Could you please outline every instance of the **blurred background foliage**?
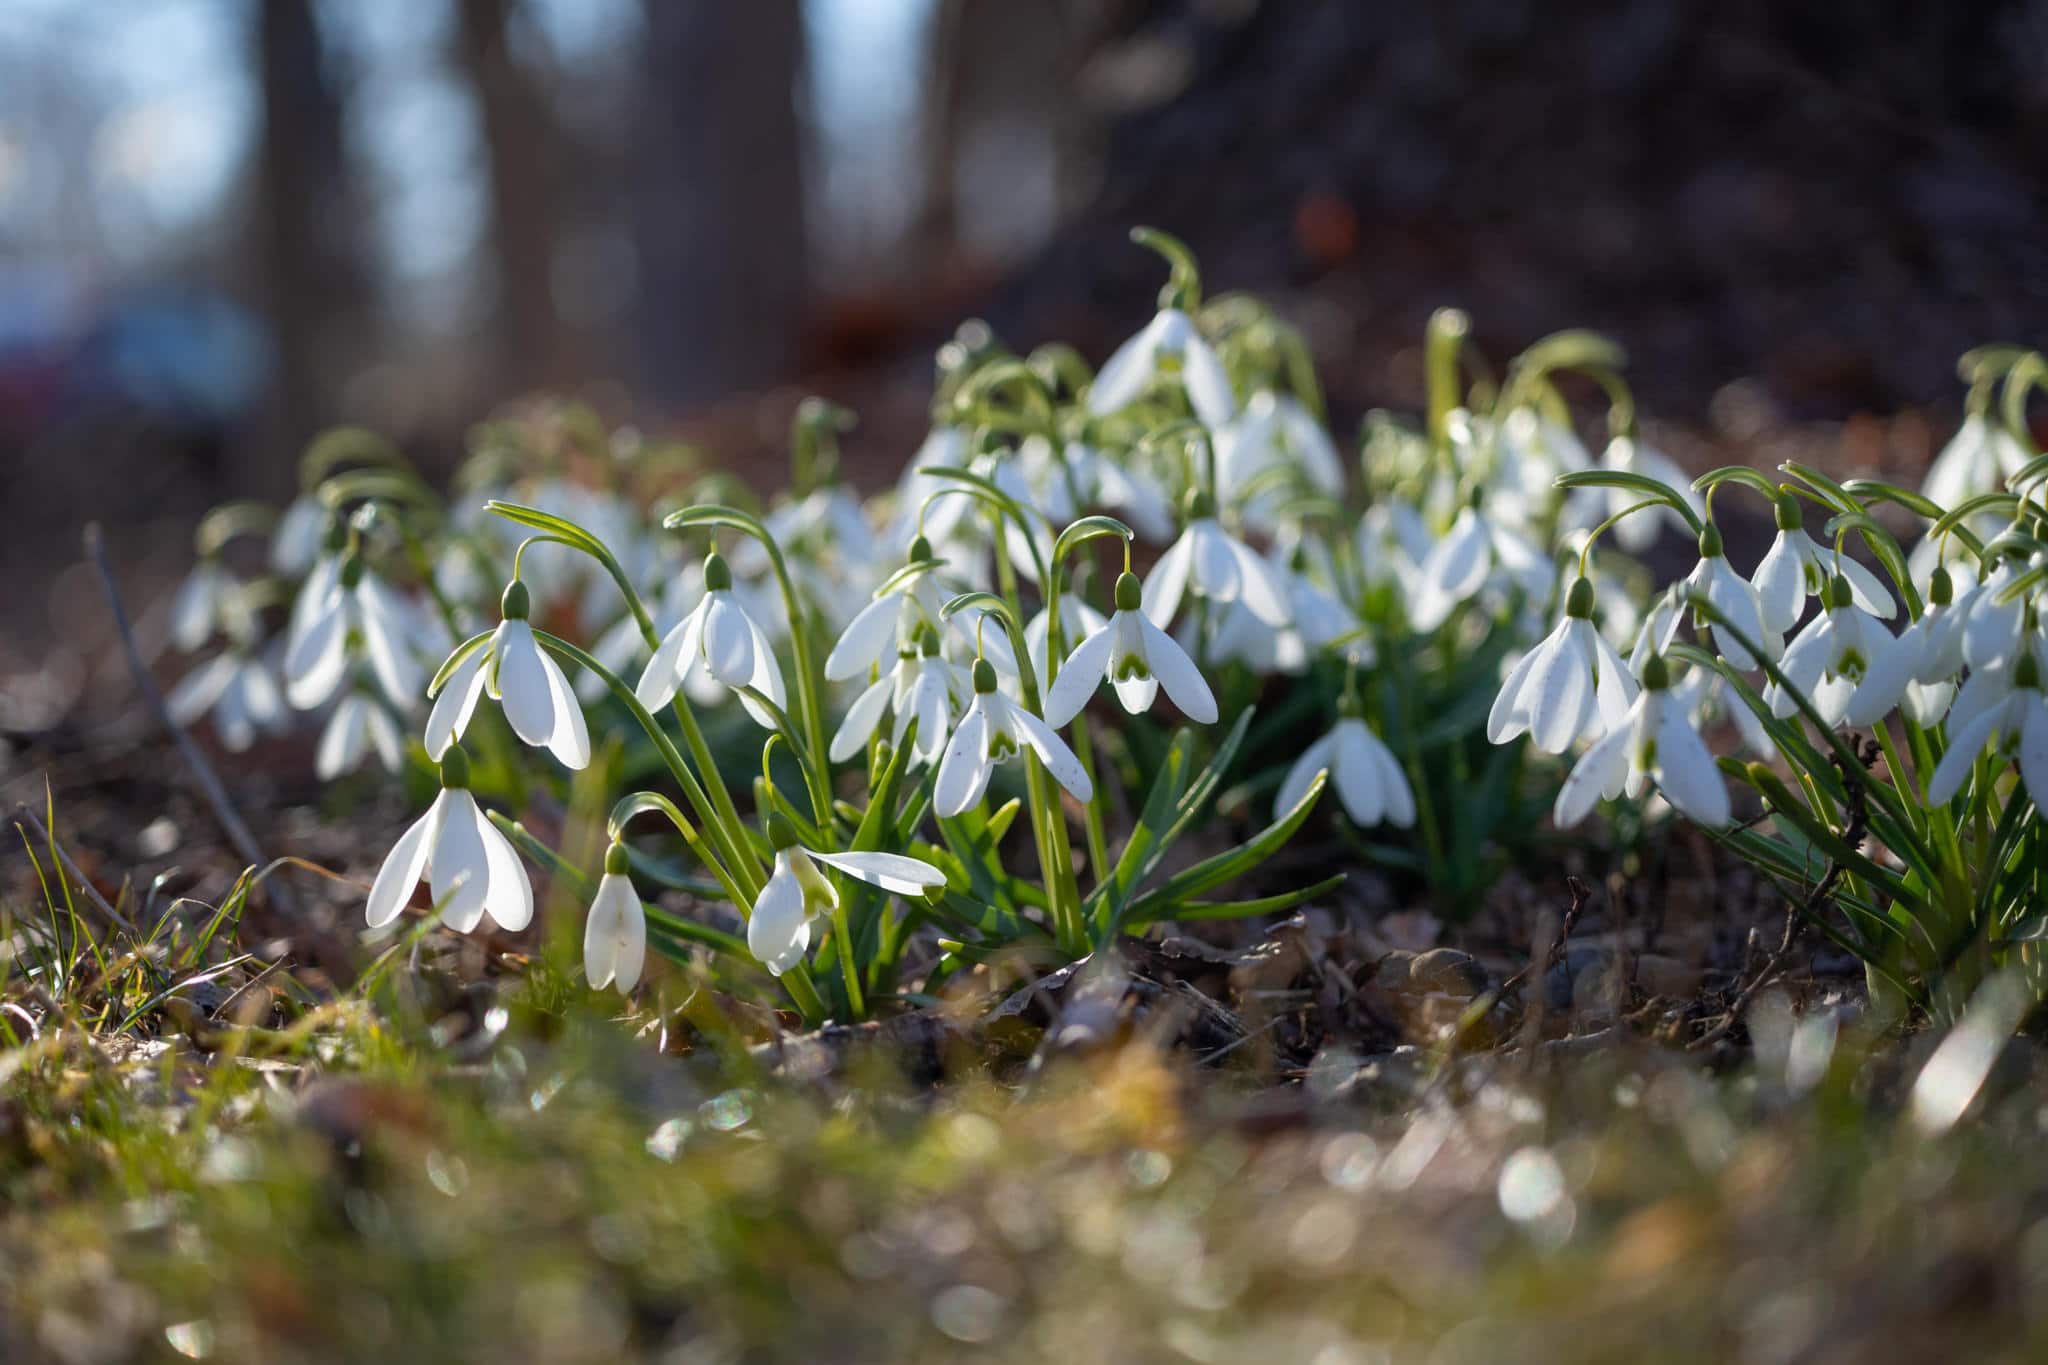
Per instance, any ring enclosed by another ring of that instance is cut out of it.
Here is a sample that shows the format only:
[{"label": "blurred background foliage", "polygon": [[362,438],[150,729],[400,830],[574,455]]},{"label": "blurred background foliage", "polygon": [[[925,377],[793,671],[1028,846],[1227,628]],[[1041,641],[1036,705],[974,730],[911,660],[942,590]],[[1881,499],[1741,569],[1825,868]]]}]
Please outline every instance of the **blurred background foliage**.
[{"label": "blurred background foliage", "polygon": [[[894,473],[922,430],[932,348],[972,312],[1024,346],[1058,335],[1101,355],[1149,308],[1155,265],[1122,238],[1131,222],[1157,222],[1189,240],[1216,286],[1269,293],[1310,335],[1343,432],[1370,406],[1419,404],[1421,320],[1439,303],[1470,307],[1493,354],[1570,323],[1621,338],[1647,411],[1736,447],[1787,420],[1843,424],[1849,463],[1914,466],[1953,416],[1953,356],[1983,340],[2028,340],[2048,298],[2048,208],[2035,151],[2048,124],[2048,2],[2023,0],[1947,5],[1598,0],[1568,7],[1490,0],[1417,7],[1248,0],[752,0],[743,6],[630,0],[0,0],[0,501],[17,515],[0,553],[10,591],[0,678],[30,667],[83,616],[63,574],[88,516],[116,527],[129,571],[155,583],[186,555],[190,518],[223,495],[283,496],[306,437],[340,419],[386,431],[431,467],[452,464],[471,424],[510,398],[542,390],[587,397],[609,416],[686,437],[769,483],[796,394],[822,391],[862,412],[847,467],[869,485]],[[37,698],[0,687],[14,729]]]}]

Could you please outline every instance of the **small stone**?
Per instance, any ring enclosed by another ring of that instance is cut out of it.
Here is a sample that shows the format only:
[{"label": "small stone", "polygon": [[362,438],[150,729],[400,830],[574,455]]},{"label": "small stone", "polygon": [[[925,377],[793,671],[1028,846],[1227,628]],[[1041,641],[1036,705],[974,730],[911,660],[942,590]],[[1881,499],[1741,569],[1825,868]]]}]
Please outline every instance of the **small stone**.
[{"label": "small stone", "polygon": [[1489,979],[1485,969],[1469,954],[1453,948],[1436,948],[1415,956],[1408,964],[1409,981],[1414,987],[1429,991],[1474,997],[1488,989]]}]

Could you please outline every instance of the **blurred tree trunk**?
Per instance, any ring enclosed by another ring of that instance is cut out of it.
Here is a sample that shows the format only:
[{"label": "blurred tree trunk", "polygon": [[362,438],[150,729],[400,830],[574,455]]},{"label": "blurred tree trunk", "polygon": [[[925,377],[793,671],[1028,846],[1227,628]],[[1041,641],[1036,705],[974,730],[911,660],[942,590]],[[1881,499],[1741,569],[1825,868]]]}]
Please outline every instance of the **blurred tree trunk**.
[{"label": "blurred tree trunk", "polygon": [[269,0],[259,6],[255,32],[262,105],[256,223],[264,312],[272,330],[275,352],[268,439],[250,444],[254,453],[242,457],[249,491],[275,492],[283,483],[273,471],[288,466],[307,437],[334,418],[329,398],[353,340],[365,290],[351,229],[357,217],[349,211],[342,103],[323,58],[322,40],[312,0]]},{"label": "blurred tree trunk", "polygon": [[484,129],[492,199],[491,236],[498,328],[499,381],[512,392],[525,391],[563,382],[568,376],[553,295],[553,249],[560,233],[556,197],[558,140],[545,88],[519,63],[508,42],[510,24],[521,0],[459,0],[458,61],[476,95]]},{"label": "blurred tree trunk", "polygon": [[802,141],[796,101],[805,61],[799,0],[748,0],[744,3],[680,3],[646,0],[637,235],[641,287],[638,328],[645,381],[652,396],[672,402],[702,401],[787,376],[797,364],[807,287]]}]

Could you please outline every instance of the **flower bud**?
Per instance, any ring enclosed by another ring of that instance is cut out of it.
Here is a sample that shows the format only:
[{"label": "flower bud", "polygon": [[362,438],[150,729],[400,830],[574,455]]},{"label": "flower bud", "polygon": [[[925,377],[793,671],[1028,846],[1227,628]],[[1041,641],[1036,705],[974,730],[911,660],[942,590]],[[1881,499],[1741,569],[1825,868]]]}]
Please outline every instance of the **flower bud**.
[{"label": "flower bud", "polygon": [[629,872],[630,862],[628,852],[625,845],[621,841],[614,840],[607,849],[604,862],[605,875],[625,875]]}]

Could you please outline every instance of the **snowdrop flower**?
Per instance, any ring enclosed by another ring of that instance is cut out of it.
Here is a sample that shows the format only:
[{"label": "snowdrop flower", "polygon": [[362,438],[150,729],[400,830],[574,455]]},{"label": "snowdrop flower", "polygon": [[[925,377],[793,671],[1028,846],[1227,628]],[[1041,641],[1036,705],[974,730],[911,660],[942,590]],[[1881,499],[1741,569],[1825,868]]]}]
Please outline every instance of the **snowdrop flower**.
[{"label": "snowdrop flower", "polygon": [[1964,659],[1973,668],[1982,669],[2011,659],[2021,646],[2030,599],[2024,594],[2001,600],[2029,566],[2007,557],[1958,603]]},{"label": "snowdrop flower", "polygon": [[1850,726],[1875,726],[1895,706],[1918,725],[1932,726],[1946,714],[1955,696],[1963,665],[1961,632],[1953,601],[1953,578],[1945,567],[1937,567],[1930,585],[1927,605],[1919,619],[1911,623],[1869,667],[1848,703],[1842,720]]},{"label": "snowdrop flower", "polygon": [[1625,791],[1633,798],[1651,781],[1674,808],[1703,827],[1721,828],[1731,820],[1730,801],[1713,757],[1688,718],[1684,705],[1671,688],[1668,668],[1661,656],[1652,656],[1642,673],[1642,689],[1623,722],[1585,752],[1568,775],[1555,804],[1554,821],[1561,829],[1581,822],[1599,799],[1612,799]]},{"label": "snowdrop flower", "polygon": [[[1705,502],[1681,469],[1667,456],[1628,436],[1615,436],[1604,449],[1600,464],[1606,470],[1638,474],[1659,482],[1681,497],[1696,515],[1705,520]],[[1652,546],[1661,527],[1666,525],[1683,532],[1691,529],[1677,509],[1663,505],[1620,519],[1612,527],[1616,542],[1627,553],[1640,556]],[[1609,517],[1615,516],[1643,500],[1640,491],[1624,488],[1587,489],[1572,520],[1575,525],[1591,526]]]},{"label": "snowdrop flower", "polygon": [[1444,537],[1433,546],[1415,574],[1411,616],[1416,629],[1430,632],[1443,624],[1458,605],[1476,596],[1498,572],[1528,597],[1547,596],[1552,574],[1551,561],[1527,541],[1470,502],[1460,511]]},{"label": "snowdrop flower", "polygon": [[1358,715],[1344,714],[1330,731],[1311,744],[1293,764],[1281,785],[1275,801],[1276,819],[1300,803],[1318,773],[1328,771],[1347,816],[1363,828],[1386,822],[1400,829],[1412,826],[1416,813],[1412,791],[1401,768],[1389,749]]},{"label": "snowdrop flower", "polygon": [[1147,540],[1168,540],[1174,532],[1172,498],[1156,478],[1135,464],[1121,464],[1082,442],[1069,442],[1065,452],[1066,469],[1084,504],[1114,511]]},{"label": "snowdrop flower", "polygon": [[1319,651],[1341,639],[1345,641],[1344,655],[1357,665],[1374,662],[1375,653],[1370,642],[1360,634],[1362,622],[1350,606],[1309,572],[1309,562],[1313,550],[1324,574],[1334,579],[1334,571],[1328,562],[1328,551],[1319,541],[1307,540],[1297,543],[1289,554],[1282,556],[1277,545],[1268,561],[1285,590],[1293,632],[1298,638],[1304,658],[1308,651]]},{"label": "snowdrop flower", "polygon": [[1354,538],[1367,589],[1393,586],[1405,595],[1413,595],[1422,563],[1429,557],[1434,543],[1423,520],[1415,508],[1403,502],[1379,501],[1368,507],[1361,517]]},{"label": "snowdrop flower", "polygon": [[[750,686],[781,708],[787,701],[781,672],[767,637],[733,589],[732,573],[723,556],[713,551],[704,562],[705,593],[698,603],[662,640],[638,682],[635,695],[650,712],[666,705],[700,666],[719,682],[735,690]],[[774,728],[774,715],[745,694],[739,698],[749,715],[765,728]]]},{"label": "snowdrop flower", "polygon": [[320,552],[330,513],[315,495],[306,493],[296,497],[288,504],[272,532],[269,560],[274,570],[283,577],[299,578],[310,569]]},{"label": "snowdrop flower", "polygon": [[1085,638],[1070,654],[1045,696],[1045,721],[1055,728],[1065,727],[1083,709],[1101,681],[1109,680],[1125,710],[1134,715],[1149,709],[1162,686],[1175,705],[1196,724],[1211,724],[1218,718],[1217,702],[1201,672],[1182,647],[1150,620],[1142,609],[1142,590],[1137,576],[1126,570],[1115,583],[1116,611],[1105,625]]},{"label": "snowdrop flower", "polygon": [[172,644],[181,652],[191,653],[203,646],[225,614],[238,585],[233,575],[211,554],[199,560],[174,594],[169,611],[169,632]]},{"label": "snowdrop flower", "polygon": [[1770,733],[1745,699],[1738,695],[1725,677],[1717,669],[1697,668],[1688,671],[1684,679],[1670,688],[1673,703],[1684,712],[1694,729],[1703,733],[1712,723],[1732,721],[1745,747],[1754,754],[1769,757],[1776,752]]},{"label": "snowdrop flower", "polygon": [[1093,795],[1092,783],[1075,754],[1045,721],[998,691],[996,671],[986,658],[977,658],[972,669],[973,700],[947,745],[935,780],[934,809],[940,817],[957,816],[980,801],[997,766],[1029,747],[1059,784],[1078,801],[1087,802]]},{"label": "snowdrop flower", "polygon": [[589,763],[591,751],[587,725],[579,704],[559,664],[537,643],[529,623],[530,597],[524,583],[515,579],[502,594],[502,622],[490,636],[470,646],[442,681],[423,738],[429,757],[440,758],[465,731],[481,694],[499,701],[510,726],[525,744],[546,748],[566,767],[579,770]]},{"label": "snowdrop flower", "polygon": [[749,949],[777,977],[801,961],[809,946],[811,921],[832,913],[840,904],[837,890],[818,868],[820,864],[900,896],[922,896],[946,883],[944,872],[915,858],[879,852],[824,853],[801,846],[787,818],[772,814],[767,823],[768,838],[775,851],[771,875],[755,900],[746,930]]},{"label": "snowdrop flower", "polygon": [[310,710],[332,697],[347,673],[352,650],[360,646],[380,686],[393,701],[409,703],[419,696],[427,675],[421,655],[430,637],[408,603],[366,567],[359,554],[351,552],[340,562],[333,581],[322,597],[304,612],[288,640],[283,665],[286,696],[294,707]]},{"label": "snowdrop flower", "polygon": [[595,990],[614,985],[622,995],[629,995],[640,978],[644,966],[646,934],[645,911],[629,877],[629,860],[625,846],[616,840],[607,849],[604,872],[586,918],[584,941],[584,962],[587,982]]},{"label": "snowdrop flower", "polygon": [[1186,590],[1219,603],[1241,602],[1261,620],[1275,627],[1289,625],[1290,617],[1285,588],[1264,559],[1223,529],[1216,519],[1213,502],[1206,493],[1196,492],[1189,499],[1187,528],[1159,559],[1144,586],[1142,609],[1155,625],[1163,627],[1172,620]]},{"label": "snowdrop flower", "polygon": [[943,657],[938,636],[923,630],[917,642],[899,652],[898,661],[892,671],[867,687],[854,701],[831,741],[828,757],[834,762],[848,761],[864,748],[877,729],[883,715],[893,710],[895,717],[890,743],[900,747],[913,718],[919,724],[912,749],[912,764],[934,763],[941,757],[955,712],[965,706],[970,689],[964,669]]},{"label": "snowdrop flower", "polygon": [[286,710],[270,666],[251,651],[238,647],[229,649],[187,674],[171,692],[165,702],[170,715],[181,724],[190,724],[211,710],[213,725],[224,747],[234,753],[248,749],[261,732],[282,733],[286,723]]},{"label": "snowdrop flower", "polygon": [[1218,497],[1234,505],[1242,505],[1245,517],[1265,526],[1273,520],[1272,506],[1280,490],[1254,491],[1254,482],[1263,484],[1269,471],[1282,468],[1297,471],[1310,487],[1335,497],[1342,494],[1344,483],[1342,460],[1325,429],[1297,399],[1262,390],[1252,396],[1241,414],[1213,434]]},{"label": "snowdrop flower", "polygon": [[347,693],[328,717],[316,751],[315,773],[324,782],[359,768],[365,757],[374,752],[385,772],[398,773],[403,762],[403,744],[396,724],[385,708],[365,688],[359,687]]},{"label": "snowdrop flower", "polygon": [[1486,730],[1491,743],[1502,744],[1527,731],[1540,750],[1560,755],[1581,738],[1597,738],[1623,724],[1638,688],[1624,661],[1592,624],[1595,596],[1592,584],[1581,576],[1567,594],[1565,613],[1554,630],[1510,670],[1491,710]]},{"label": "snowdrop flower", "polygon": [[1777,632],[1789,631],[1800,620],[1807,596],[1823,596],[1835,574],[1847,579],[1857,605],[1876,618],[1891,619],[1899,610],[1891,594],[1869,569],[1838,550],[1833,553],[1825,552],[1803,528],[1797,496],[1782,491],[1776,501],[1777,536],[1752,576],[1766,629]]},{"label": "snowdrop flower", "polygon": [[[831,682],[862,678],[882,664],[891,649],[914,645],[923,632],[944,637],[948,631],[965,631],[965,620],[948,621],[942,609],[952,592],[938,573],[944,562],[934,556],[930,539],[920,536],[912,544],[905,565],[887,580],[871,601],[848,622],[824,663],[824,675]],[[1006,640],[990,639],[987,649],[1005,672],[1015,673],[1016,663]]]},{"label": "snowdrop flower", "polygon": [[1921,492],[1940,507],[1953,508],[1972,497],[1984,493],[2003,491],[2005,479],[2018,472],[2027,462],[2025,451],[2003,424],[1994,424],[1981,413],[1969,413],[1960,427],[1931,463]]},{"label": "snowdrop flower", "polygon": [[1123,343],[1104,365],[1088,391],[1089,414],[1102,417],[1130,405],[1161,375],[1177,375],[1198,420],[1214,430],[1229,422],[1237,410],[1227,372],[1217,354],[1201,334],[1193,319],[1179,308],[1165,307],[1138,333]]},{"label": "snowdrop flower", "polygon": [[431,894],[446,927],[465,933],[477,928],[486,913],[501,929],[517,932],[532,919],[533,897],[530,882],[510,841],[488,821],[468,789],[469,763],[461,746],[448,746],[441,758],[441,791],[425,814],[404,832],[382,864],[369,893],[365,917],[373,929],[396,920],[423,876],[428,879]]},{"label": "snowdrop flower", "polygon": [[[1685,589],[1707,601],[1731,622],[1736,632],[1757,643],[1773,661],[1784,651],[1781,635],[1764,624],[1761,605],[1754,587],[1733,570],[1725,556],[1722,539],[1716,527],[1709,521],[1699,536],[1700,561],[1684,581]],[[1747,671],[1758,666],[1756,658],[1722,626],[1708,625],[1716,648],[1738,670]]]},{"label": "snowdrop flower", "polygon": [[[676,568],[651,595],[649,610],[656,642],[678,626],[704,594],[703,565],[694,560]],[[643,670],[650,654],[636,616],[629,610],[590,645],[590,655],[612,673],[624,678]],[[681,687],[692,703],[708,706],[721,702],[726,694],[724,687],[704,669],[690,670]],[[587,704],[598,704],[610,691],[602,675],[586,670],[576,681],[577,695]],[[734,591],[745,594],[737,582]]]},{"label": "snowdrop flower", "polygon": [[2042,684],[2043,671],[2036,650],[2028,649],[2012,667],[2010,689],[1959,728],[1928,784],[1928,801],[1943,805],[1954,797],[1971,774],[1975,759],[1991,744],[2000,760],[2017,764],[2028,793],[2038,804],[2048,792],[2048,699],[2044,699]]},{"label": "snowdrop flower", "polygon": [[1278,628],[1264,622],[1239,601],[1225,604],[1219,612],[1212,612],[1206,623],[1192,615],[1186,618],[1173,636],[1185,652],[1201,658],[1206,667],[1236,660],[1258,675],[1297,674],[1307,669],[1308,655],[1299,634],[1290,628]]},{"label": "snowdrop flower", "polygon": [[[1827,609],[1808,624],[1785,651],[1780,667],[1791,687],[1808,698],[1823,721],[1831,727],[1843,723],[1855,700],[1857,714],[1877,719],[1895,707],[1911,674],[1895,665],[1896,641],[1880,622],[1856,603],[1854,591],[1844,575],[1836,575],[1824,599]],[[1799,710],[1795,693],[1772,681],[1764,690],[1763,697],[1778,718],[1789,717]]]}]

